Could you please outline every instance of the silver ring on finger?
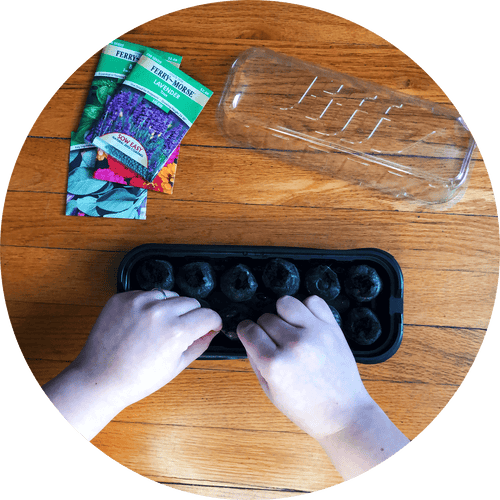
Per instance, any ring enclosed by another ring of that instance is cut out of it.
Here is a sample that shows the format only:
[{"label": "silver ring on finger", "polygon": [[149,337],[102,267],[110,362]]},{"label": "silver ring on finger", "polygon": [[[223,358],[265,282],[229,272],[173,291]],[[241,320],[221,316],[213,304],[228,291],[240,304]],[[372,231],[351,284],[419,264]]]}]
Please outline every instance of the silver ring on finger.
[{"label": "silver ring on finger", "polygon": [[164,289],[158,288],[153,288],[152,291],[158,291],[162,293],[163,295],[163,300],[165,300],[169,298],[166,293]]}]

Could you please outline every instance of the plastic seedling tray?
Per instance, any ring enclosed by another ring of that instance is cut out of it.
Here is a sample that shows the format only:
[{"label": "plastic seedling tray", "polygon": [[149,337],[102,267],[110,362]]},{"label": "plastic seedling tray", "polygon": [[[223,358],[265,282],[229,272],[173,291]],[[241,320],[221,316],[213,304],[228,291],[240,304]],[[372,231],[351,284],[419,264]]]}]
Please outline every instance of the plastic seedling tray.
[{"label": "plastic seedling tray", "polygon": [[[215,337],[210,346],[200,359],[246,359],[246,351],[234,332],[238,321],[247,318],[256,321],[263,312],[275,312],[275,304],[279,296],[266,287],[263,280],[264,269],[270,261],[279,258],[295,264],[300,277],[300,287],[293,295],[301,301],[309,295],[304,279],[313,268],[326,265],[337,274],[340,286],[340,293],[335,299],[327,302],[339,312],[343,326],[352,310],[359,307],[370,309],[379,320],[382,333],[376,341],[369,345],[361,345],[350,339],[345,328],[346,336],[357,363],[372,364],[384,362],[396,353],[401,343],[403,335],[403,276],[397,261],[388,253],[378,249],[329,250],[277,247],[228,246],[145,244],[132,249],[123,259],[118,269],[117,284],[118,292],[149,288],[138,284],[137,271],[146,261],[161,260],[167,261],[173,266],[173,273],[176,281],[171,289],[181,295],[188,295],[179,286],[178,279],[180,270],[187,264],[195,262],[209,263],[215,274],[215,287],[205,298],[199,299],[202,306],[214,308],[221,315],[224,325],[223,330]],[[376,271],[381,281],[381,289],[377,296],[367,302],[359,302],[346,292],[345,283],[351,268],[360,265],[368,266]],[[222,290],[221,281],[226,272],[240,264],[248,267],[255,278],[258,287],[251,299],[241,302],[231,301]]]}]

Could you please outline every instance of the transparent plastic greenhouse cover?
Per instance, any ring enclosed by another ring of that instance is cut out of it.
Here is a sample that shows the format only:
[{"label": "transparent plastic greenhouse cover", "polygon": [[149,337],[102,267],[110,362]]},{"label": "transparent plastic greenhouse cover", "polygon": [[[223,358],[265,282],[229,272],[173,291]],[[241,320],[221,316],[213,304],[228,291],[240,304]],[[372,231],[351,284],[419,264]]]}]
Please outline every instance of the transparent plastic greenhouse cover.
[{"label": "transparent plastic greenhouse cover", "polygon": [[219,125],[224,135],[232,142],[242,147],[254,148],[300,167],[319,170],[334,177],[379,190],[399,198],[406,198],[426,204],[444,203],[456,198],[465,190],[470,170],[470,160],[476,144],[463,120],[454,110],[343,74],[334,72],[263,48],[251,48],[241,53],[232,65],[217,111]]}]

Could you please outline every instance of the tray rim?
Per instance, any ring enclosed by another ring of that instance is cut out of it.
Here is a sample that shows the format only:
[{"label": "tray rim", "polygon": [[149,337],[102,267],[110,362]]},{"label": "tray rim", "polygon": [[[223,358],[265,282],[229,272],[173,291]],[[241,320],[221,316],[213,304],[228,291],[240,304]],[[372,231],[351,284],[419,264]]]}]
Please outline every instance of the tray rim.
[{"label": "tray rim", "polygon": [[[352,261],[353,257],[373,261],[382,266],[390,276],[391,286],[389,304],[389,315],[393,317],[391,321],[391,328],[395,329],[395,341],[384,351],[378,355],[370,356],[357,351],[353,351],[356,362],[363,364],[376,364],[386,361],[396,353],[402,343],[403,333],[403,303],[404,281],[402,271],[397,261],[390,253],[380,249],[371,247],[344,250],[336,249],[324,249],[301,247],[270,246],[227,245],[185,244],[153,243],[145,243],[132,248],[121,260],[117,273],[117,292],[121,293],[130,290],[130,277],[128,273],[135,263],[146,256],[168,251],[173,256],[199,255],[216,254],[209,257],[223,257],[270,258],[274,255],[281,255],[286,254],[290,258],[334,258],[338,261]],[[246,354],[223,354],[211,352],[210,348],[197,359],[247,359]]]}]

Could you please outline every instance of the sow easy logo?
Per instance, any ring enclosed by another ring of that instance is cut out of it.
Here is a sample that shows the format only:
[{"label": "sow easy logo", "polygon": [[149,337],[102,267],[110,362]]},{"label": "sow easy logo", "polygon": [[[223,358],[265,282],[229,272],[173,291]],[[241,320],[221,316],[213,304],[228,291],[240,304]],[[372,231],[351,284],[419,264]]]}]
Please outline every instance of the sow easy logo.
[{"label": "sow easy logo", "polygon": [[147,168],[148,164],[148,160],[146,151],[142,144],[134,138],[126,134],[117,132],[113,132],[105,135],[100,138],[127,155],[142,165]]}]

